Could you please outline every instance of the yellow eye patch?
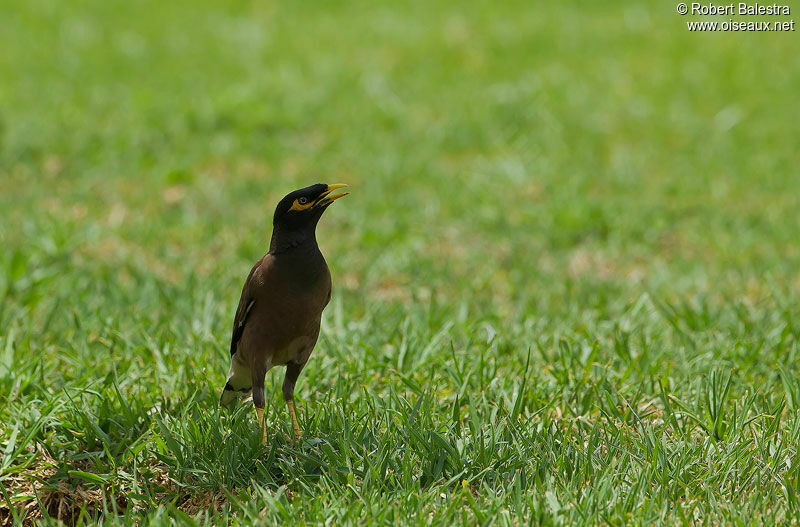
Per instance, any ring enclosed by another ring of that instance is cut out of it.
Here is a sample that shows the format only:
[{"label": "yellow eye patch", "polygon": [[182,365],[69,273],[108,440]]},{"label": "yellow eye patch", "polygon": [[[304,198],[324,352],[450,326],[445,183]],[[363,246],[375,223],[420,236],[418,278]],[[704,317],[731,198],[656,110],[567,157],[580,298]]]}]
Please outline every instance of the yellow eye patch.
[{"label": "yellow eye patch", "polygon": [[295,199],[292,205],[289,210],[300,211],[306,210],[312,207],[313,206],[313,202],[309,200],[304,204],[300,204],[298,200],[299,199]]}]

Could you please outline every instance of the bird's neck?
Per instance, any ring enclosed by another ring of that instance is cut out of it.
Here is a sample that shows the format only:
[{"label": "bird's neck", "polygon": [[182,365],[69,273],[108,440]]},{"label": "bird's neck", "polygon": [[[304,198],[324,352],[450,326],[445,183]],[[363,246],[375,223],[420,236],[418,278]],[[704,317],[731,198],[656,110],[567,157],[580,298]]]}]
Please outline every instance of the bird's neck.
[{"label": "bird's neck", "polygon": [[272,235],[270,245],[269,252],[275,255],[286,254],[301,254],[311,252],[320,252],[316,240],[315,230],[311,230],[307,229],[298,231],[286,229],[275,226]]},{"label": "bird's neck", "polygon": [[291,284],[301,290],[315,287],[319,280],[324,278],[327,272],[327,265],[317,243],[314,231],[298,232],[293,232],[277,229],[273,233],[269,251],[273,256],[276,267],[281,275]]}]

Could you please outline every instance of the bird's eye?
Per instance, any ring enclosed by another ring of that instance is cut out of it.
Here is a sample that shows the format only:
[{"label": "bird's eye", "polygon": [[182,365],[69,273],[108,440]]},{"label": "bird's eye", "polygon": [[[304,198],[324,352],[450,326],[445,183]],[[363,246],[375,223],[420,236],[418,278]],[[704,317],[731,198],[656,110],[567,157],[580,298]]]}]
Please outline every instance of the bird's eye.
[{"label": "bird's eye", "polygon": [[301,197],[298,199],[298,203],[302,205],[304,205],[308,203],[308,199],[305,197]]}]

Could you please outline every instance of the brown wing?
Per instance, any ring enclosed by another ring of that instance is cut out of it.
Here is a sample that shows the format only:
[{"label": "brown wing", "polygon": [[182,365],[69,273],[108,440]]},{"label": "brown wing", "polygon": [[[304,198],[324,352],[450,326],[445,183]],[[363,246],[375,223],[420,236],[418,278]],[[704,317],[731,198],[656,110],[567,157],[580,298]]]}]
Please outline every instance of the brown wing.
[{"label": "brown wing", "polygon": [[253,293],[254,286],[253,281],[254,277],[262,262],[260,259],[252,268],[244,284],[239,304],[234,319],[230,349],[230,355],[236,354],[238,343],[244,331],[248,316],[252,310],[255,300]]}]

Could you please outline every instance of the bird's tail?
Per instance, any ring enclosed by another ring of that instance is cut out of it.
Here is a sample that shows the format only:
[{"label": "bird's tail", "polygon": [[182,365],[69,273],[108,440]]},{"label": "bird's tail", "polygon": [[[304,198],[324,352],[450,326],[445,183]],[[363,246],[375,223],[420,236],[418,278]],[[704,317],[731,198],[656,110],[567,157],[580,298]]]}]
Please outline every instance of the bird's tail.
[{"label": "bird's tail", "polygon": [[250,387],[237,390],[227,381],[223,390],[220,399],[220,405],[225,408],[230,406],[231,402],[245,398],[251,394],[252,390]]},{"label": "bird's tail", "polygon": [[252,391],[252,380],[249,368],[243,364],[238,360],[238,356],[235,354],[231,356],[231,364],[227,380],[220,398],[220,405],[227,408],[231,402],[235,400],[247,397]]}]

